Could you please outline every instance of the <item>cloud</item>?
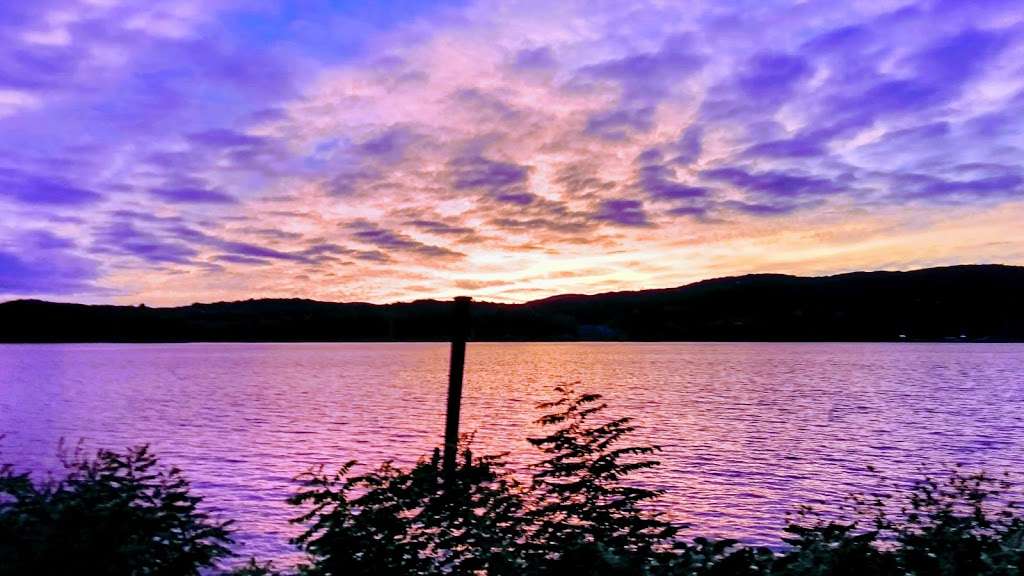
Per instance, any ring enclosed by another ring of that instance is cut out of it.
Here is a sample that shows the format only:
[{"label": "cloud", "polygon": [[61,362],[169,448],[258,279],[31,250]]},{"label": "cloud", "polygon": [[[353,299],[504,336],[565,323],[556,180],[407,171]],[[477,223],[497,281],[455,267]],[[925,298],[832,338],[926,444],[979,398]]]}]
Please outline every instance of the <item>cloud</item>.
[{"label": "cloud", "polygon": [[927,174],[911,173],[893,173],[889,178],[893,197],[906,200],[926,200],[961,203],[979,200],[1015,199],[1024,200],[1024,175],[1018,170],[1011,171],[983,169],[981,174],[965,178],[970,172],[957,179],[946,179]]},{"label": "cloud", "polygon": [[97,192],[57,179],[40,175],[28,174],[16,170],[0,168],[0,196],[5,196],[18,202],[26,204],[58,206],[79,206],[93,204],[103,200],[103,196]]},{"label": "cloud", "polygon": [[683,132],[675,146],[676,157],[672,161],[684,165],[692,164],[699,159],[703,148],[702,144],[703,128],[699,125],[691,125]]},{"label": "cloud", "polygon": [[587,121],[586,131],[591,134],[614,140],[624,139],[634,132],[647,132],[653,127],[655,108],[651,106],[641,106],[633,108],[621,108],[598,112],[590,116]]},{"label": "cloud", "polygon": [[375,169],[361,168],[353,168],[342,171],[329,180],[327,184],[327,190],[331,195],[342,197],[358,195],[366,185],[376,182],[381,178],[381,173]]},{"label": "cloud", "polygon": [[196,204],[232,204],[237,202],[237,199],[227,194],[220,191],[207,189],[185,187],[181,188],[156,189],[149,191],[153,196],[161,200],[173,203]]},{"label": "cloud", "polygon": [[364,155],[382,161],[393,163],[399,161],[403,156],[407,148],[419,140],[418,136],[412,129],[405,127],[393,126],[365,140],[357,146],[357,150]]},{"label": "cloud", "polygon": [[512,163],[493,160],[479,156],[455,157],[449,162],[449,166],[452,182],[456,189],[482,189],[495,193],[518,187],[526,183],[529,172],[528,167]]},{"label": "cloud", "polygon": [[800,158],[821,156],[827,153],[828,132],[816,131],[808,134],[803,134],[790,138],[777,139],[758,143],[751,146],[744,152],[746,156],[773,158]]},{"label": "cloud", "polygon": [[93,252],[99,254],[114,254],[134,257],[153,264],[188,264],[198,255],[198,251],[185,243],[169,240],[165,237],[139,228],[133,223],[125,221],[117,221],[101,227],[94,235]]},{"label": "cloud", "polygon": [[372,245],[383,250],[402,253],[408,253],[432,259],[441,259],[441,260],[462,258],[464,254],[444,247],[422,243],[406,235],[387,230],[369,222],[362,221],[351,224],[352,232],[352,238],[362,243]]},{"label": "cloud", "polygon": [[[866,68],[864,63],[854,65],[857,71],[839,79],[820,100],[820,117],[823,122],[840,123],[855,129],[869,126],[876,122],[904,116],[919,116],[929,110],[949,103],[962,96],[969,83],[979,76],[986,68],[1010,43],[1010,32],[999,30],[985,31],[969,28],[956,33],[931,39],[928,43],[895,59],[892,71],[883,72],[877,68]],[[842,65],[862,56],[869,38],[880,42],[868,32],[858,32],[849,33],[859,40],[835,43],[834,50],[849,53],[841,60]]]},{"label": "cloud", "polygon": [[43,229],[32,229],[16,234],[5,242],[0,242],[0,294],[26,296],[99,294],[106,291],[96,284],[101,275],[99,261],[78,254],[73,240]]},{"label": "cloud", "polygon": [[578,219],[566,220],[551,218],[535,217],[521,218],[499,217],[490,219],[489,223],[497,228],[510,232],[522,232],[539,235],[544,232],[573,237],[581,233],[591,230],[593,226],[585,220]]},{"label": "cloud", "polygon": [[481,280],[467,280],[457,280],[453,283],[455,287],[466,290],[478,290],[487,288],[503,286],[508,282],[499,280],[495,281]]},{"label": "cloud", "polygon": [[768,171],[756,172],[737,167],[720,167],[699,172],[702,179],[729,184],[741,189],[770,198],[794,198],[835,194],[849,190],[847,185],[832,179],[818,176],[772,170]]},{"label": "cloud", "polygon": [[[6,211],[0,234],[9,269],[37,266],[43,257],[17,248],[30,242],[24,230],[53,230],[32,249],[103,264],[81,269],[82,286],[117,282],[127,295],[170,278],[192,299],[231,297],[234,285],[267,294],[384,299],[419,295],[413,288],[443,291],[478,283],[578,265],[603,269],[602,286],[669,285],[705,273],[772,268],[779,253],[835,271],[862,248],[857,230],[886,230],[884,253],[857,263],[936,260],[931,246],[944,245],[951,262],[1000,228],[961,224],[982,213],[1011,214],[1024,203],[1024,88],[1019,61],[1024,45],[1024,16],[1013,1],[812,2],[758,5],[756,10],[724,3],[543,3],[532,0],[349,10],[325,2],[288,11],[218,0],[158,4],[48,0],[0,4],[0,202]],[[558,283],[505,282],[501,296],[595,288],[567,276]],[[628,264],[652,257],[682,263],[678,269],[639,270]],[[710,260],[710,254],[731,254],[729,267]]]},{"label": "cloud", "polygon": [[487,121],[501,123],[513,121],[522,118],[522,112],[503,100],[500,95],[476,88],[461,88],[452,93],[449,98],[453,105],[460,109]]},{"label": "cloud", "polygon": [[619,86],[619,100],[613,108],[592,113],[586,122],[586,131],[591,134],[613,140],[624,139],[636,133],[649,132],[653,127],[657,104],[671,93],[681,81],[699,70],[705,63],[705,57],[697,50],[694,38],[687,34],[678,34],[665,39],[658,51],[634,54],[583,67],[579,70],[576,84],[584,86],[593,82],[609,81]]},{"label": "cloud", "polygon": [[198,145],[211,148],[243,148],[258,147],[264,145],[268,140],[263,137],[254,136],[228,129],[219,128],[196,132],[186,135],[187,140]]},{"label": "cloud", "polygon": [[642,202],[629,199],[607,199],[601,201],[594,217],[595,219],[622,226],[637,227],[644,227],[652,225],[647,218]]},{"label": "cloud", "polygon": [[664,98],[675,83],[699,70],[707,61],[698,49],[699,44],[693,36],[688,34],[678,34],[666,38],[658,51],[631,54],[583,67],[579,72],[581,77],[588,80],[609,80],[618,83],[622,91],[622,97],[624,101],[638,100],[647,102]]},{"label": "cloud", "polygon": [[513,59],[513,66],[518,69],[532,70],[539,69],[549,69],[553,68],[558,64],[553,49],[549,46],[542,46],[535,48],[528,48],[517,51]]},{"label": "cloud", "polygon": [[654,199],[667,200],[676,200],[702,198],[709,194],[709,189],[705,187],[686,184],[676,181],[673,169],[664,165],[653,163],[640,167],[638,181],[641,189]]},{"label": "cloud", "polygon": [[444,222],[433,220],[418,220],[405,221],[405,224],[432,234],[441,235],[472,235],[476,231],[469,227],[451,225]]},{"label": "cloud", "polygon": [[305,260],[305,254],[296,254],[285,252],[271,248],[250,243],[233,241],[219,240],[210,243],[216,247],[227,251],[234,255],[247,257],[280,260],[300,261]]},{"label": "cloud", "polygon": [[100,292],[94,282],[99,278],[98,266],[94,260],[66,254],[27,258],[23,255],[0,250],[0,294],[25,296],[30,295],[63,295],[86,294]]},{"label": "cloud", "polygon": [[236,254],[222,254],[215,256],[215,260],[233,264],[261,266],[271,264],[271,261],[266,259]]},{"label": "cloud", "polygon": [[538,198],[534,194],[526,192],[519,192],[517,193],[505,193],[497,194],[494,198],[500,202],[522,206],[527,206],[534,203]]},{"label": "cloud", "polygon": [[809,79],[813,72],[813,67],[803,56],[773,51],[766,51],[752,55],[742,64],[737,74],[721,82],[709,91],[709,98],[702,107],[701,116],[705,121],[714,120],[718,121],[748,119],[752,117],[762,117],[773,113],[790,100],[801,84]]}]

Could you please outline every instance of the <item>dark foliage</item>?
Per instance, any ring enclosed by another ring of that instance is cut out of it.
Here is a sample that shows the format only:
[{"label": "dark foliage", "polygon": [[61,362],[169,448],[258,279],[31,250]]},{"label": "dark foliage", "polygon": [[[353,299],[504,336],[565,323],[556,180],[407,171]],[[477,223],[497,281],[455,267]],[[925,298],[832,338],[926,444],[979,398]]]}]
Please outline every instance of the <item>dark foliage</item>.
[{"label": "dark foliage", "polygon": [[626,482],[631,474],[658,465],[657,461],[645,458],[658,450],[647,446],[620,446],[620,441],[634,429],[627,417],[599,423],[593,421],[606,406],[598,394],[578,394],[571,385],[557,387],[558,400],[540,404],[539,409],[554,411],[538,420],[541,425],[558,427],[551,434],[529,440],[544,454],[544,459],[534,467],[533,483],[535,506],[531,509],[533,538],[549,559],[553,559],[551,573],[562,573],[569,571],[631,573],[667,560],[665,553],[678,529],[642,507],[644,503],[658,497],[660,492],[631,486]]},{"label": "dark foliage", "polygon": [[[1018,514],[1020,491],[1006,479],[997,479],[981,473],[965,473],[955,469],[945,478],[924,477],[909,488],[903,487],[870,495],[851,495],[846,518],[826,517],[809,509],[802,510],[799,520],[786,528],[791,537],[786,540],[794,549],[778,561],[793,574],[857,574],[869,569],[873,574],[954,576],[965,575],[1024,575],[1024,519]],[[834,566],[833,570],[813,572],[810,567]]]},{"label": "dark foliage", "polygon": [[[864,272],[814,278],[762,274],[709,280],[676,288],[588,295],[564,295],[516,305],[474,303],[471,334],[475,340],[514,341],[593,340],[668,341],[876,341],[911,340],[1024,340],[1024,267],[989,265],[935,268],[906,272]],[[0,303],[0,342],[144,341],[437,341],[450,339],[450,303],[429,300],[383,305],[268,299],[162,308],[60,304],[28,300]]]},{"label": "dark foliage", "polygon": [[9,464],[0,468],[0,574],[20,575],[33,574],[158,575],[179,576],[199,573],[201,568],[214,566],[218,559],[229,555],[228,523],[216,523],[197,508],[202,499],[190,494],[189,484],[177,469],[159,467],[156,459],[144,445],[121,453],[100,450],[93,460],[77,456],[65,460],[66,478],[36,483],[26,474],[15,472]]},{"label": "dark foliage", "polygon": [[440,453],[436,450],[431,458],[422,460],[408,472],[386,463],[368,474],[352,475],[352,461],[330,476],[316,470],[304,476],[304,489],[291,499],[292,504],[312,506],[310,510],[295,521],[310,525],[296,541],[312,558],[312,564],[304,568],[304,573],[314,575],[515,574],[521,572],[526,562],[515,552],[523,540],[523,503],[518,485],[503,469],[500,457],[476,457],[466,449],[456,469],[453,482],[447,484],[443,481]]}]

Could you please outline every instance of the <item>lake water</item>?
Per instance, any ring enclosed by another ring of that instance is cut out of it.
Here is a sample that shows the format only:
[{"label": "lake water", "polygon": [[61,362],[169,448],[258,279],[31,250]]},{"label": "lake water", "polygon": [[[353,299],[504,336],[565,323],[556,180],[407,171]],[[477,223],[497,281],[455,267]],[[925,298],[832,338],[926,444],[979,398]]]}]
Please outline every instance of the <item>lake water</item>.
[{"label": "lake water", "polygon": [[[662,445],[661,467],[643,478],[644,484],[667,490],[664,505],[697,534],[738,537],[756,543],[777,543],[785,515],[801,503],[831,503],[842,494],[876,485],[869,464],[896,479],[916,478],[921,470],[942,470],[953,464],[1024,475],[1024,344],[472,343],[468,347],[462,430],[475,432],[479,452],[511,451],[511,464],[520,468],[537,457],[524,438],[534,432],[535,403],[549,397],[552,384],[579,380],[581,389],[605,394],[615,413],[634,416],[641,428],[637,440]],[[0,459],[36,471],[54,468],[58,440],[81,441],[89,449],[150,443],[164,461],[181,467],[213,510],[237,521],[238,552],[286,565],[297,558],[286,540],[297,531],[286,521],[296,513],[282,501],[294,490],[293,477],[314,464],[337,464],[352,458],[374,465],[388,458],[408,464],[441,442],[449,350],[445,344],[370,344],[0,345],[0,455]]]}]

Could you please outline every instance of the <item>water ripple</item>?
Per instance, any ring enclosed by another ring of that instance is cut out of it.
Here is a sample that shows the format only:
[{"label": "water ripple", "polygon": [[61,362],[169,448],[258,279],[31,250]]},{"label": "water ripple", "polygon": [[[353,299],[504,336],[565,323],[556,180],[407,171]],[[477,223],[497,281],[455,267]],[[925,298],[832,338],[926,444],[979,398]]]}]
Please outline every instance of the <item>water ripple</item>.
[{"label": "water ripple", "polygon": [[[469,345],[464,405],[464,430],[475,432],[480,452],[510,451],[513,468],[521,469],[536,456],[524,437],[536,433],[534,404],[557,382],[581,380],[583,389],[605,393],[615,415],[636,416],[640,441],[660,445],[662,466],[642,477],[643,484],[668,491],[660,507],[693,526],[692,533],[736,537],[752,543],[776,544],[785,514],[801,503],[834,504],[838,496],[875,485],[866,467],[874,465],[890,477],[903,480],[956,463],[1024,474],[1024,345],[935,344],[478,344]],[[148,441],[167,462],[183,468],[212,511],[237,520],[239,553],[289,563],[298,557],[286,541],[298,531],[286,521],[296,514],[283,501],[294,489],[293,476],[317,464],[332,466],[353,458],[373,464],[389,459],[408,464],[441,441],[448,352],[444,344],[195,344],[187,345],[86,345],[0,346],[0,449],[3,459],[37,471],[53,469],[58,439],[82,440],[87,448],[126,446]]]}]

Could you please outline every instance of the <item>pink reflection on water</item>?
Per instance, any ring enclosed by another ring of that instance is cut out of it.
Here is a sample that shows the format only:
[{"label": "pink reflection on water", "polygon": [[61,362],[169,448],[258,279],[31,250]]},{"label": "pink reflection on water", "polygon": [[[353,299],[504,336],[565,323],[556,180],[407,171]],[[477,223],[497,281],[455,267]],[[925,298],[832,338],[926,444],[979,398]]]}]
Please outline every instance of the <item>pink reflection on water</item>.
[{"label": "pink reflection on water", "polygon": [[[939,470],[955,462],[1024,474],[1024,345],[937,344],[504,344],[472,343],[468,349],[462,430],[474,432],[478,452],[509,452],[511,465],[520,471],[537,456],[524,438],[536,432],[534,403],[547,397],[554,382],[581,381],[580,389],[606,394],[611,416],[632,415],[640,427],[636,441],[660,444],[662,466],[642,477],[643,484],[668,491],[662,506],[696,533],[775,544],[786,513],[801,503],[833,504],[839,496],[875,483],[866,466],[874,465],[893,478],[916,478],[920,466]],[[38,471],[53,467],[58,439],[83,440],[87,447],[122,447],[148,441],[166,462],[182,467],[212,508],[238,521],[241,555],[294,560],[286,539],[297,531],[286,521],[296,513],[284,504],[296,474],[318,463],[333,465],[352,458],[374,465],[388,459],[408,464],[442,441],[448,347],[432,344],[244,344],[0,346],[0,451],[4,459]]]}]

